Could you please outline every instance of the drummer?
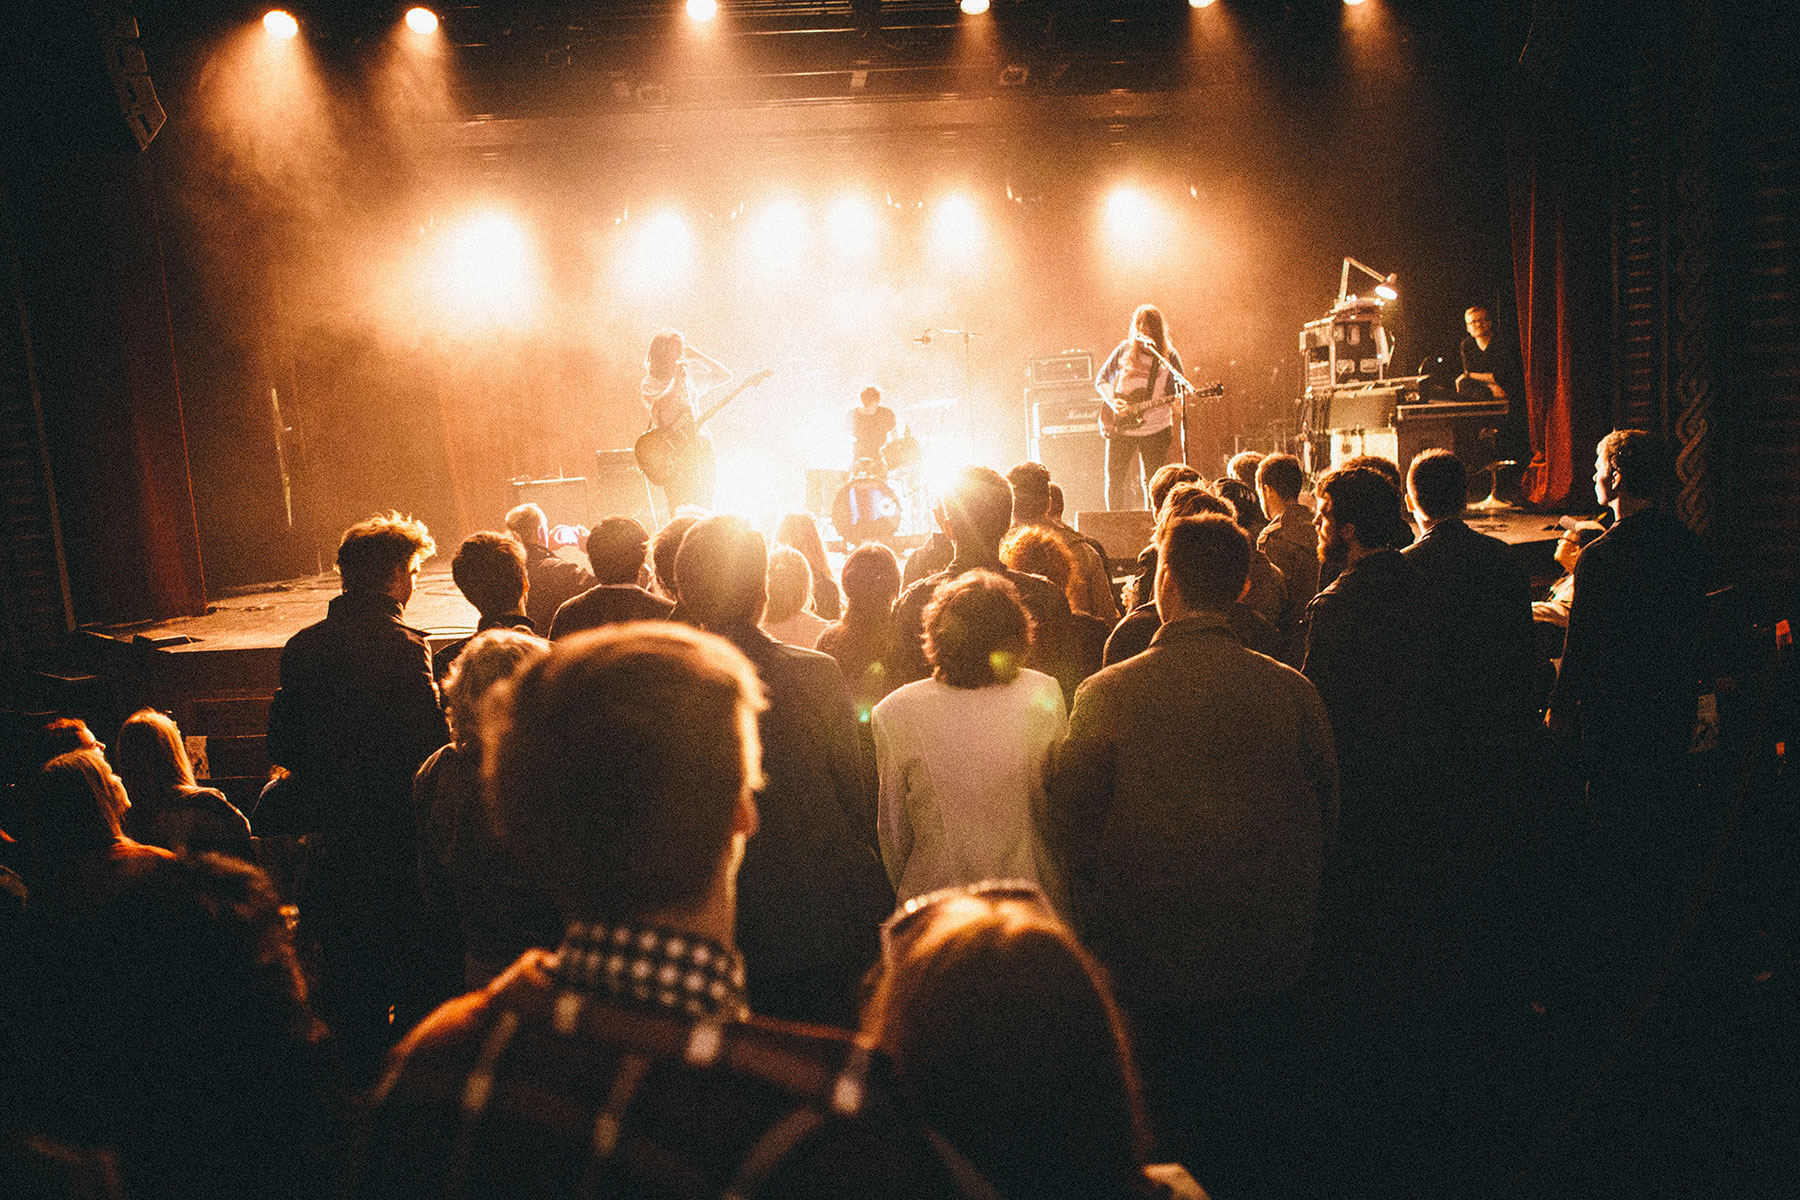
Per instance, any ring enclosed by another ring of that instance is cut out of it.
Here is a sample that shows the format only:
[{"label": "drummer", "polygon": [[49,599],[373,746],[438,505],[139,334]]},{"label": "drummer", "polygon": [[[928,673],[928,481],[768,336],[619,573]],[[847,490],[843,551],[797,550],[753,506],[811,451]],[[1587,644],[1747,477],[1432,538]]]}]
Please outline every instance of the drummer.
[{"label": "drummer", "polygon": [[852,465],[854,474],[865,461],[876,464],[878,470],[882,459],[882,449],[894,436],[897,425],[895,412],[883,404],[880,390],[872,385],[861,390],[858,406],[849,411],[849,420],[853,441]]}]

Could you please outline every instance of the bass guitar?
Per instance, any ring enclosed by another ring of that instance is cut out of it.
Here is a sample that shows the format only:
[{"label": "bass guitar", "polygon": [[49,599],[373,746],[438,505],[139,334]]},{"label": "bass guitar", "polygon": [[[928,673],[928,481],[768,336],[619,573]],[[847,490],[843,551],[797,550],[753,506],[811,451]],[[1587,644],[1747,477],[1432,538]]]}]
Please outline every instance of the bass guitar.
[{"label": "bass guitar", "polygon": [[754,373],[726,391],[692,422],[684,420],[673,426],[651,429],[639,436],[634,445],[634,453],[639,468],[651,483],[668,490],[671,482],[690,484],[686,492],[710,494],[715,468],[711,446],[698,432],[702,426],[744,391],[761,384],[772,376],[773,368],[765,368]]},{"label": "bass guitar", "polygon": [[[1109,437],[1119,434],[1128,434],[1141,427],[1147,414],[1159,408],[1179,403],[1181,399],[1180,392],[1173,392],[1159,399],[1150,397],[1147,393],[1148,389],[1136,389],[1122,396],[1108,397],[1102,394],[1103,405],[1099,415],[1104,434]],[[1204,387],[1197,388],[1188,393],[1190,398],[1203,399],[1214,399],[1224,396],[1223,383],[1214,382]]]}]

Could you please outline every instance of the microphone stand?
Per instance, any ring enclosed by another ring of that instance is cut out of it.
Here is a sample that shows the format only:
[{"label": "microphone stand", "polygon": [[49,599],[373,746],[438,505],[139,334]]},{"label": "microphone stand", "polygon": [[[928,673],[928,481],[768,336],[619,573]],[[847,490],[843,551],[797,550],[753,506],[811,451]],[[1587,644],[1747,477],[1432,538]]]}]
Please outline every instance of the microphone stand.
[{"label": "microphone stand", "polygon": [[971,339],[982,334],[971,330],[932,327],[925,334],[913,340],[924,344],[930,341],[930,334],[946,334],[961,337],[964,353],[965,397],[965,411],[966,431],[972,451],[974,443],[974,431],[972,389]]},{"label": "microphone stand", "polygon": [[1137,344],[1162,364],[1169,372],[1175,384],[1181,419],[1181,460],[1184,465],[1191,465],[1189,439],[1189,420],[1188,397],[1198,389],[1147,340],[1139,339]]}]

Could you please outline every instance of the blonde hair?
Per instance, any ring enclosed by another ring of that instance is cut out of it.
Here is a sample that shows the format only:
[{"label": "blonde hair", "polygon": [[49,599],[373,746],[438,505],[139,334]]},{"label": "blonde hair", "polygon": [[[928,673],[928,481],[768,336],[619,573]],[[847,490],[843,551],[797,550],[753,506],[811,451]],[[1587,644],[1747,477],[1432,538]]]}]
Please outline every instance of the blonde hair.
[{"label": "blonde hair", "polygon": [[156,710],[145,708],[132,713],[121,726],[114,752],[117,771],[128,793],[146,797],[157,795],[175,788],[193,788],[198,784],[180,731],[173,718]]}]

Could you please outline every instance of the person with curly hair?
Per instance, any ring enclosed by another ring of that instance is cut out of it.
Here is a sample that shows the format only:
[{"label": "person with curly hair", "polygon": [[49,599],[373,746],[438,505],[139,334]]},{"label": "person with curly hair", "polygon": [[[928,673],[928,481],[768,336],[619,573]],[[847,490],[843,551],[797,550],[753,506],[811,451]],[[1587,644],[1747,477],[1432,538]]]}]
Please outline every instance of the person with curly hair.
[{"label": "person with curly hair", "polygon": [[925,611],[925,646],[933,677],[900,687],[875,707],[872,718],[879,778],[878,825],[882,858],[901,900],[943,887],[993,877],[1023,878],[1042,882],[1053,897],[1061,895],[1060,872],[1050,858],[1044,841],[1045,779],[1051,750],[1067,727],[1062,691],[1054,678],[1023,666],[1035,628],[1009,579],[978,569],[940,586]]}]

